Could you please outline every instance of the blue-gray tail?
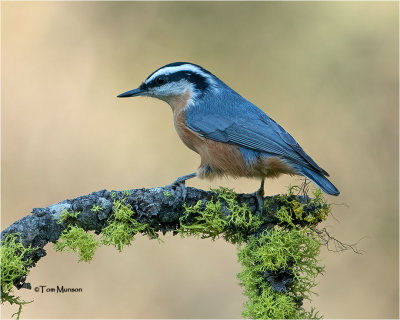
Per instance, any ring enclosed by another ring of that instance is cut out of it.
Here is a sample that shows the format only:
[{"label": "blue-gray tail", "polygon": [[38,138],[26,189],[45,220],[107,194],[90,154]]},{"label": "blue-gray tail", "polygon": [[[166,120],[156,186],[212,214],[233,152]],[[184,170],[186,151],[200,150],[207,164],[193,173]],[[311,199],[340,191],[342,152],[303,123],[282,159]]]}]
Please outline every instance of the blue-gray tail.
[{"label": "blue-gray tail", "polygon": [[323,175],[312,170],[307,168],[301,167],[299,171],[305,176],[311,180],[312,181],[327,194],[337,196],[340,194],[339,190],[326,178]]}]

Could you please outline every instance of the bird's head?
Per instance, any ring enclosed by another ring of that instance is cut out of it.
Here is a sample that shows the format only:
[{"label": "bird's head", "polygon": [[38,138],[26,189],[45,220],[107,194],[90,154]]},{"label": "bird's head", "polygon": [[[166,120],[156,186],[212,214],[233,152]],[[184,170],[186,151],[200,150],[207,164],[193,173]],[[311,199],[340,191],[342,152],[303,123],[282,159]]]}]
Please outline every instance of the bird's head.
[{"label": "bird's head", "polygon": [[139,96],[145,96],[157,98],[167,102],[172,106],[174,101],[178,98],[186,96],[193,102],[196,99],[200,98],[208,92],[214,91],[218,89],[219,81],[216,77],[206,70],[199,66],[191,63],[183,62],[176,62],[164,66],[151,73],[141,85],[137,88],[118,95],[119,98]]}]

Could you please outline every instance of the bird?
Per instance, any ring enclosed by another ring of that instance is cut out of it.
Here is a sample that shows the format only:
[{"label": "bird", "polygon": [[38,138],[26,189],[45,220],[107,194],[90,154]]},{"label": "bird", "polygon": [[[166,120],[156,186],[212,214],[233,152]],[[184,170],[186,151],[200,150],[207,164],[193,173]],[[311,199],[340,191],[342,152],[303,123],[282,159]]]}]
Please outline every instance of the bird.
[{"label": "bird", "polygon": [[327,194],[335,196],[339,195],[339,190],[326,178],[330,175],[316,163],[301,147],[292,136],[254,104],[244,98],[213,74],[197,64],[186,62],[175,62],[163,66],[152,72],[138,88],[119,94],[118,98],[143,96],[155,98],[167,102],[172,109],[175,128],[179,137],[187,147],[200,155],[201,161],[198,171],[179,177],[172,185],[184,185],[186,180],[196,177],[210,179],[223,176],[256,178],[261,180],[261,185],[256,194],[259,208],[263,206],[264,188],[265,178],[274,178],[284,174],[305,176],[312,181]]}]

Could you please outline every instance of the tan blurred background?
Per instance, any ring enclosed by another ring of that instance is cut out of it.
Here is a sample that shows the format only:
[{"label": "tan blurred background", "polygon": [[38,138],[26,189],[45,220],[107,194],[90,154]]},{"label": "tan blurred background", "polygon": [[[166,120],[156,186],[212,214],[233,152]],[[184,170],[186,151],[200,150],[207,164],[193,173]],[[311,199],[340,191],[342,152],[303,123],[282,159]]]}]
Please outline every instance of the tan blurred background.
[{"label": "tan blurred background", "polygon": [[[313,304],[326,318],[398,318],[398,312],[398,42],[398,4],[394,2],[323,3],[319,2],[217,2],[213,3],[155,2],[2,2],[2,229],[26,215],[35,207],[42,207],[105,188],[118,190],[166,185],[181,175],[192,172],[199,164],[199,157],[183,145],[174,130],[170,108],[164,102],[148,99],[116,99],[117,94],[136,87],[156,68],[173,61],[190,61],[208,68],[234,89],[260,107],[292,134],[317,163],[327,170],[342,194],[339,198],[328,197],[333,204],[333,215],[324,225],[340,240],[351,244],[364,237],[359,246],[365,254],[322,252],[321,258],[326,267],[326,274],[320,278]],[[90,264],[78,263],[75,254],[55,253],[51,245],[47,246],[48,255],[30,272],[28,280],[33,285],[82,287],[82,294],[42,294],[27,290],[16,292],[26,299],[35,301],[23,308],[23,318],[240,318],[244,300],[235,275],[241,270],[236,257],[236,248],[224,242],[174,237],[167,235],[162,245],[139,236],[121,255],[113,248],[100,248]],[[207,182],[193,179],[187,185],[202,188],[229,186],[240,192],[254,192],[260,182],[243,179]],[[288,185],[300,182],[295,178],[283,177],[267,183],[267,192],[273,194],[285,192]],[[2,317],[6,318],[16,311],[15,307],[3,306]]]}]

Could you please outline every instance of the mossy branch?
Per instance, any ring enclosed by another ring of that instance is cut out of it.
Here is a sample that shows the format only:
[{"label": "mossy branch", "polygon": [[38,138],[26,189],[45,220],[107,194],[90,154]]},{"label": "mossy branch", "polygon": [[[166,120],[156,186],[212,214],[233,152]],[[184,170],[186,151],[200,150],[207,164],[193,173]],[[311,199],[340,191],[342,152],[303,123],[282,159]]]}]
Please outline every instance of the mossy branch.
[{"label": "mossy branch", "polygon": [[[206,191],[189,187],[184,189],[167,186],[150,189],[139,189],[119,191],[111,191],[104,190],[64,201],[44,208],[34,208],[31,214],[15,222],[1,233],[2,247],[2,258],[7,255],[11,257],[7,262],[2,259],[2,276],[4,269],[11,274],[8,282],[2,282],[2,293],[7,293],[9,303],[12,296],[8,295],[13,284],[18,288],[30,286],[24,282],[28,271],[40,259],[46,255],[45,245],[50,242],[55,243],[55,249],[74,251],[78,253],[80,261],[90,261],[98,245],[114,245],[120,252],[123,247],[130,244],[136,234],[140,233],[157,240],[160,232],[164,234],[169,231],[182,236],[195,236],[214,239],[219,236],[238,246],[238,256],[243,265],[243,271],[237,276],[245,289],[244,294],[250,298],[243,315],[250,318],[282,318],[315,317],[314,313],[306,312],[302,307],[302,299],[308,299],[312,288],[315,284],[314,277],[323,271],[317,258],[320,246],[314,227],[328,216],[329,207],[323,199],[320,190],[315,191],[313,198],[293,194],[291,188],[288,195],[265,196],[263,214],[257,212],[257,200],[254,194],[236,194],[231,190],[222,188],[217,190]],[[19,261],[17,266],[12,266],[13,256]],[[14,268],[25,271],[20,274],[15,272]],[[21,305],[17,299],[11,301]],[[94,234],[102,235],[97,238]]]}]

